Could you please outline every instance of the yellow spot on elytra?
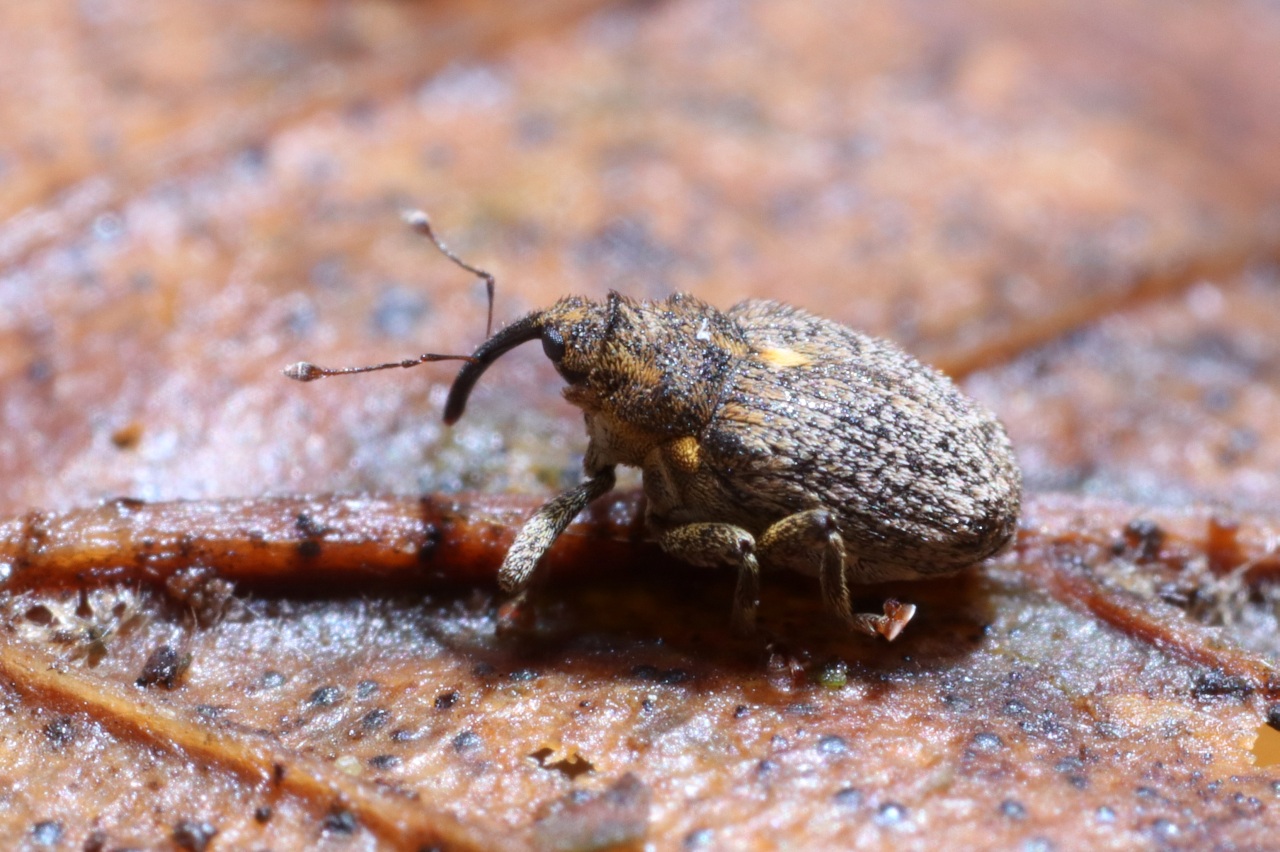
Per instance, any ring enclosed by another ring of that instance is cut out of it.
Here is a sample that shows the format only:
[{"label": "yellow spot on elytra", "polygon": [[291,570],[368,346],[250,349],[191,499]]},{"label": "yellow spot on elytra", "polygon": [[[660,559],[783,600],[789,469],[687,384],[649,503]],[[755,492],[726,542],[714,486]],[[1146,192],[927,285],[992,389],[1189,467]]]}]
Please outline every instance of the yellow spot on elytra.
[{"label": "yellow spot on elytra", "polygon": [[683,473],[691,474],[696,472],[699,468],[701,463],[701,449],[696,439],[692,435],[674,440],[668,446],[668,454],[673,465]]},{"label": "yellow spot on elytra", "polygon": [[759,356],[766,364],[779,368],[805,366],[811,363],[811,358],[790,348],[767,348],[760,351]]}]

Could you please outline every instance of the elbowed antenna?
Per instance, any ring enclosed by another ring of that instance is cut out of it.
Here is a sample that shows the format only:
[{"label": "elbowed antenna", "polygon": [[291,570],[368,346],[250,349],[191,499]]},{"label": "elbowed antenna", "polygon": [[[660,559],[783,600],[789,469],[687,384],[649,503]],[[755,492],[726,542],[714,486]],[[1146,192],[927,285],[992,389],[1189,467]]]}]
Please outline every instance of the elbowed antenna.
[{"label": "elbowed antenna", "polygon": [[[307,362],[298,362],[290,365],[283,370],[284,375],[294,380],[307,382],[330,376],[362,373],[394,368],[409,368],[423,363],[450,360],[458,360],[475,363],[480,352],[475,356],[426,353],[415,358],[366,366],[343,368],[326,368]],[[476,275],[485,281],[488,300],[486,338],[490,335],[492,326],[495,290],[495,280],[493,275],[467,263],[454,254],[436,235],[425,212],[421,210],[407,210],[402,213],[402,220],[417,232],[428,237],[441,253],[461,268]],[[481,347],[482,352],[485,348],[486,344]]]},{"label": "elbowed antenna", "polygon": [[423,363],[450,360],[473,362],[475,358],[471,356],[427,353],[411,359],[366,366],[342,368],[324,368],[309,362],[297,362],[286,367],[283,371],[284,375],[294,380],[306,382],[330,376],[369,372],[394,368],[409,368]]},{"label": "elbowed antenna", "polygon": [[478,348],[459,372],[451,388],[446,402],[443,419],[446,424],[452,425],[462,416],[471,390],[488,367],[502,355],[521,344],[539,338],[543,330],[543,312],[534,312],[520,319],[491,336]]},{"label": "elbowed antenna", "polygon": [[489,338],[492,332],[493,315],[496,285],[494,276],[490,273],[469,264],[452,252],[434,232],[427,214],[421,210],[407,210],[402,213],[402,220],[417,232],[429,238],[441,253],[461,268],[479,277],[485,281],[488,305],[485,338]]}]

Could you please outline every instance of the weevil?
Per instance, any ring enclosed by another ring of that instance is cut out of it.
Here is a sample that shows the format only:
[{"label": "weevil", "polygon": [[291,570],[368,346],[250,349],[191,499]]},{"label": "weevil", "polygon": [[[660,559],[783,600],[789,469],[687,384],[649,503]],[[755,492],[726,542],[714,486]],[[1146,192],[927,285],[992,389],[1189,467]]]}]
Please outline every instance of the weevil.
[{"label": "weevil", "polygon": [[[330,370],[304,362],[286,368],[286,375],[301,380],[444,360],[465,360],[452,385],[443,411],[446,424],[457,423],[478,380],[497,359],[523,343],[537,340],[565,383],[564,397],[583,412],[588,439],[583,482],[547,502],[522,526],[499,571],[500,588],[511,594],[524,591],[550,545],[588,504],[613,488],[618,465],[641,469],[648,527],[665,553],[697,567],[733,567],[737,572],[731,622],[742,633],[754,628],[762,571],[789,569],[817,577],[826,608],[857,632],[893,639],[913,616],[915,606],[887,601],[883,613],[854,613],[848,585],[950,575],[1000,551],[1015,534],[1021,499],[1021,473],[1005,430],[997,418],[940,372],[886,341],[776,301],[748,300],[723,311],[687,294],[640,302],[611,291],[602,302],[570,295],[493,333],[470,356],[427,354],[400,362]],[[435,235],[424,213],[405,217],[452,261],[487,281],[492,311],[493,277],[459,260]]]}]

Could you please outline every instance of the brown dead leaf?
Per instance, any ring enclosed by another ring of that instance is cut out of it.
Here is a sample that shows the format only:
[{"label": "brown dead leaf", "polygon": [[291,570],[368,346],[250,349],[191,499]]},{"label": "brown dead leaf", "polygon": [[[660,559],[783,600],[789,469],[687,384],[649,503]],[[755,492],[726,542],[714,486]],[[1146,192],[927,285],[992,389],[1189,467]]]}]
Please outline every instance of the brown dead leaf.
[{"label": "brown dead leaf", "polygon": [[[645,837],[658,848],[869,848],[1137,846],[1266,847],[1280,824],[1280,773],[1253,763],[1253,739],[1276,703],[1280,416],[1278,11],[1255,2],[742,3],[704,0],[629,5],[279,1],[274,4],[49,0],[0,10],[0,504],[5,623],[0,632],[0,845],[213,848],[588,848]],[[920,605],[916,620],[892,646],[843,635],[803,578],[768,578],[760,637],[727,634],[731,578],[666,564],[645,546],[627,498],[600,505],[562,549],[525,632],[503,635],[488,578],[521,512],[576,477],[582,425],[536,351],[491,370],[458,427],[438,423],[448,366],[301,387],[278,375],[287,362],[359,363],[474,346],[484,328],[483,290],[398,224],[404,205],[425,206],[454,250],[497,274],[501,321],[572,291],[596,298],[612,287],[644,298],[687,289],[719,305],[771,295],[898,340],[956,373],[1010,425],[1032,491],[1016,551],[960,579],[863,591],[871,602],[893,593]],[[447,495],[466,489],[490,496],[457,507]]]}]

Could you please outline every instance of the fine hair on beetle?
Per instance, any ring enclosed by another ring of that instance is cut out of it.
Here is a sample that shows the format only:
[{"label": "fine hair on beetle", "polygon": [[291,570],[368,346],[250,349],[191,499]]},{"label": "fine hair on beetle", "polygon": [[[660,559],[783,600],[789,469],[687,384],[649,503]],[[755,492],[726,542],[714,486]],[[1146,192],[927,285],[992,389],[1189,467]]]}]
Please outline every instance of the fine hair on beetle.
[{"label": "fine hair on beetle", "polygon": [[485,280],[489,302],[486,338],[471,356],[427,353],[415,358],[363,367],[329,369],[302,362],[286,368],[286,376],[303,381],[445,360],[464,361],[447,396],[443,420],[451,425],[461,417],[472,389],[493,361],[522,343],[537,340],[565,383],[564,397],[583,411],[588,443],[583,463],[586,480],[546,503],[522,526],[499,571],[500,586],[511,594],[525,591],[542,556],[578,513],[614,486],[616,465],[639,467],[646,499],[646,526],[665,552],[693,566],[737,569],[731,621],[741,633],[754,629],[762,570],[793,570],[818,578],[825,607],[854,631],[893,640],[915,613],[915,606],[888,600],[880,613],[854,613],[848,585],[949,575],[1003,550],[1014,537],[1021,503],[1021,472],[1000,420],[941,374],[890,343],[782,303],[750,299],[723,311],[687,294],[640,302],[611,291],[602,302],[570,295],[492,332],[494,278],[456,257],[435,234],[426,215],[415,211],[404,218],[454,263]]}]

